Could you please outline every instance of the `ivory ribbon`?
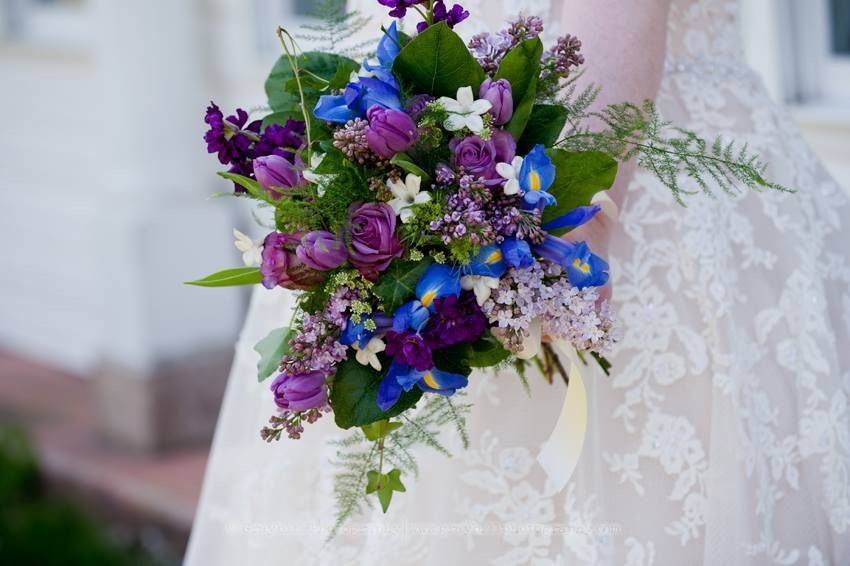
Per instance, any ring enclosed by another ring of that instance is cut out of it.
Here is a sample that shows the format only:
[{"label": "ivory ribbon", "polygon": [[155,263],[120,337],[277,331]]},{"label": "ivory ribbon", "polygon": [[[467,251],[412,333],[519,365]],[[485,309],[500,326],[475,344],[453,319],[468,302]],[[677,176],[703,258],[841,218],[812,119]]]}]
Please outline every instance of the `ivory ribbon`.
[{"label": "ivory ribbon", "polygon": [[574,350],[569,344],[554,344],[556,354],[569,361],[569,385],[559,418],[549,438],[543,445],[536,459],[550,480],[550,487],[554,488],[556,493],[562,491],[574,472],[583,448],[587,425],[587,397],[580,363]]}]

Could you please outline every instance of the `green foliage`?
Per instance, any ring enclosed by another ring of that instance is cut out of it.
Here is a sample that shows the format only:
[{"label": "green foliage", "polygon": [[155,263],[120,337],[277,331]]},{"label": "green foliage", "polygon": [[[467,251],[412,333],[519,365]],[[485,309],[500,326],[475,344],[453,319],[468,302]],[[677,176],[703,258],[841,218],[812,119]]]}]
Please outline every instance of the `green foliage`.
[{"label": "green foliage", "polygon": [[[544,209],[542,220],[544,224],[578,207],[590,204],[592,198],[597,192],[608,189],[613,185],[618,167],[617,162],[607,154],[598,151],[570,152],[560,149],[549,149],[548,153],[556,168],[556,179],[548,191],[556,197],[557,203]],[[562,235],[567,229],[549,230],[554,235]]]},{"label": "green foliage", "polygon": [[[377,394],[379,385],[384,376],[384,372],[379,372],[367,366],[362,365],[353,359],[349,359],[338,366],[337,372],[334,378],[331,395],[331,403],[334,409],[334,415],[337,426],[346,429],[356,426],[362,426],[396,416],[414,405],[422,395],[422,391],[417,388],[404,392],[398,402],[388,411],[381,411],[377,404]],[[389,367],[389,359],[381,355],[382,367]]]},{"label": "green foliage", "polygon": [[448,372],[460,374],[467,376],[471,374],[471,366],[470,361],[472,357],[472,346],[468,343],[462,343],[442,349],[435,353],[434,365],[439,369]]},{"label": "green foliage", "polygon": [[322,217],[313,202],[296,198],[285,198],[275,203],[275,225],[278,231],[283,232],[308,231],[320,225],[322,221]]},{"label": "green foliage", "polygon": [[399,233],[402,240],[406,243],[408,247],[418,247],[440,242],[439,238],[431,231],[430,226],[431,222],[443,217],[443,200],[441,195],[437,194],[432,194],[432,200],[426,203],[419,204],[412,207],[414,214],[408,222],[399,226]]},{"label": "green foliage", "polygon": [[[331,231],[336,232],[347,222],[349,208],[352,203],[373,200],[373,195],[362,172],[351,164],[341,166],[325,186],[325,193],[317,199],[317,208],[323,218],[325,223]],[[321,167],[325,167],[324,160]],[[333,166],[330,162],[328,167]]]},{"label": "green foliage", "polygon": [[392,497],[393,491],[405,492],[406,488],[400,480],[401,470],[396,468],[385,474],[372,470],[367,473],[367,481],[366,494],[377,493],[383,512],[386,513],[389,507]]},{"label": "green foliage", "polygon": [[567,111],[564,107],[553,104],[534,104],[528,122],[522,136],[517,143],[517,155],[526,155],[537,143],[549,148],[558,140],[567,120]]},{"label": "green foliage", "polygon": [[226,287],[231,286],[254,285],[262,282],[262,275],[258,267],[241,267],[237,268],[226,269],[212,274],[198,280],[185,282],[184,284],[205,287]]},{"label": "green foliage", "polygon": [[468,236],[452,239],[448,245],[452,261],[461,265],[466,265],[470,263],[472,257],[473,257],[479,252],[479,246],[473,242]]},{"label": "green foliage", "polygon": [[366,425],[360,427],[367,439],[371,441],[376,441],[385,437],[399,428],[404,425],[400,422],[392,422],[385,419]]},{"label": "green foliage", "polygon": [[[304,24],[296,37],[312,44],[317,51],[336,53],[350,56],[355,59],[361,59],[365,54],[364,50],[376,43],[373,39],[356,42],[351,41],[371,22],[371,18],[364,16],[357,11],[346,11],[346,0],[314,0],[310,15],[314,18],[315,23]],[[334,85],[332,88],[341,88]]]},{"label": "green foliage", "polygon": [[218,172],[219,176],[235,183],[244,189],[252,198],[274,205],[275,201],[271,197],[260,185],[257,181],[245,176],[229,172]]},{"label": "green foliage", "polygon": [[489,331],[486,335],[471,345],[471,349],[469,357],[469,365],[474,368],[483,368],[496,366],[510,357],[511,353],[506,349],[502,345]]},{"label": "green foliage", "polygon": [[[300,71],[305,97],[305,101],[309,111],[315,106],[319,96],[327,90],[330,83],[336,76],[341,65],[348,66],[357,65],[354,61],[338,55],[314,51],[300,54],[296,60]],[[301,114],[300,99],[294,73],[287,55],[282,55],[274,65],[270,74],[265,83],[265,91],[268,98],[268,106],[276,113]]]},{"label": "green foliage", "polygon": [[264,338],[254,346],[254,350],[261,356],[258,362],[258,380],[261,382],[268,378],[279,368],[282,357],[289,352],[289,341],[291,334],[291,329],[288,327],[283,327],[272,331]]},{"label": "green foliage", "polygon": [[427,93],[437,97],[444,96],[456,97],[458,88],[469,86],[476,92],[486,76],[484,71],[468,50],[463,40],[444,23],[441,22],[430,27],[410,41],[400,52],[393,66],[393,71],[403,84],[420,93]]},{"label": "green foliage", "polygon": [[395,260],[381,276],[380,281],[373,287],[372,292],[383,304],[385,312],[392,313],[403,304],[414,296],[416,284],[432,262],[430,258],[425,258],[421,261],[405,261]]},{"label": "green foliage", "polygon": [[514,105],[514,113],[506,128],[516,139],[521,139],[523,133],[530,118],[536,97],[537,83],[540,70],[540,61],[543,51],[543,45],[539,37],[522,41],[507,53],[500,64],[493,78],[498,79],[504,78],[511,83]]},{"label": "green foliage", "polygon": [[[770,189],[793,192],[784,186],[767,181],[764,177],[766,165],[744,145],[739,147],[718,137],[711,143],[691,131],[675,127],[661,119],[652,101],[646,101],[641,105],[629,103],[611,105],[599,111],[588,111],[594,91],[584,90],[572,104],[567,101],[569,129],[557,145],[569,151],[602,151],[621,163],[636,157],[638,165],[653,174],[669,189],[680,204],[684,204],[684,195],[700,192],[712,195],[717,188],[729,194],[737,194],[739,185],[752,190]],[[586,120],[595,120],[603,125],[602,129],[591,130],[581,125]],[[683,185],[683,179],[688,179],[695,189]]]},{"label": "green foliage", "polygon": [[399,153],[392,157],[390,164],[394,165],[409,173],[419,176],[426,187],[428,182],[429,184],[431,178],[429,174],[415,163],[413,161],[409,156],[403,153]]}]

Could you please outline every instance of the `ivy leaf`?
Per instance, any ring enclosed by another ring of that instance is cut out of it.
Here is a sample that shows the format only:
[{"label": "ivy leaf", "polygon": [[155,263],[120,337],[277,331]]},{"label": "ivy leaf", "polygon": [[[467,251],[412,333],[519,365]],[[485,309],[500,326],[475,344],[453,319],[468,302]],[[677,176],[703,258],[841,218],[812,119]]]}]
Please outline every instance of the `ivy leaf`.
[{"label": "ivy leaf", "polygon": [[388,420],[381,420],[361,427],[361,429],[368,440],[375,441],[385,437],[389,434],[401,427],[403,423],[397,421],[392,423]]},{"label": "ivy leaf", "polygon": [[483,368],[495,366],[508,358],[512,354],[489,332],[480,339],[472,344],[469,359],[469,365],[474,368]]},{"label": "ivy leaf", "polygon": [[397,469],[392,469],[387,475],[388,482],[391,488],[395,491],[402,492],[406,492],[406,489],[400,479],[401,474],[401,470]]},{"label": "ivy leaf", "polygon": [[393,65],[393,73],[415,92],[431,94],[436,97],[445,96],[456,97],[458,88],[471,86],[476,94],[485,77],[485,73],[480,65],[470,53],[463,40],[447,26],[444,21],[429,27],[410,41],[399,53]]},{"label": "ivy leaf", "polygon": [[495,75],[494,80],[505,78],[511,83],[514,108],[513,116],[505,127],[516,139],[520,139],[525,129],[533,108],[537,90],[537,83],[540,70],[540,61],[543,51],[543,44],[539,38],[533,38],[521,42],[505,55]]},{"label": "ivy leaf", "polygon": [[374,470],[367,472],[367,480],[366,493],[369,494],[377,492],[377,495],[384,513],[386,513],[391,503],[393,492],[403,492],[407,491],[400,479],[401,471],[398,469],[394,469],[387,474],[381,474]]},{"label": "ivy leaf", "polygon": [[184,282],[188,285],[204,287],[223,287],[249,285],[254,285],[262,282],[262,275],[259,268],[255,267],[241,267],[222,270],[197,280]]},{"label": "ivy leaf", "polygon": [[291,331],[290,327],[284,327],[272,331],[264,338],[254,346],[254,350],[261,355],[258,364],[258,381],[262,382],[273,374],[280,367],[281,358],[289,352],[289,339]]},{"label": "ivy leaf", "polygon": [[[556,168],[556,177],[549,191],[557,199],[557,203],[544,209],[541,222],[545,224],[581,206],[589,205],[594,195],[600,191],[608,189],[613,185],[618,167],[617,162],[605,153],[593,151],[583,152],[570,152],[559,149],[551,149],[547,151]],[[549,231],[555,236],[566,233],[569,229],[558,229]]]},{"label": "ivy leaf", "polygon": [[385,312],[392,313],[408,300],[414,296],[416,284],[433,261],[427,257],[420,261],[395,261],[382,275],[379,282],[372,289],[373,294],[379,298],[384,306]]},{"label": "ivy leaf", "polygon": [[376,492],[378,490],[382,476],[378,471],[372,470],[367,472],[367,480],[366,493],[369,494]]},{"label": "ivy leaf", "polygon": [[535,104],[532,108],[531,114],[522,136],[517,143],[517,155],[526,155],[536,144],[541,144],[547,147],[552,147],[559,138],[567,119],[567,111],[565,107],[559,105]]},{"label": "ivy leaf", "polygon": [[[341,428],[346,429],[356,426],[362,426],[395,417],[416,404],[423,392],[417,387],[408,392],[403,392],[398,402],[388,412],[381,411],[377,404],[377,394],[379,385],[386,372],[377,372],[369,366],[363,366],[353,359],[348,359],[339,366],[333,381],[331,399],[336,424]],[[380,356],[383,368],[389,367],[390,359],[385,356]]]}]

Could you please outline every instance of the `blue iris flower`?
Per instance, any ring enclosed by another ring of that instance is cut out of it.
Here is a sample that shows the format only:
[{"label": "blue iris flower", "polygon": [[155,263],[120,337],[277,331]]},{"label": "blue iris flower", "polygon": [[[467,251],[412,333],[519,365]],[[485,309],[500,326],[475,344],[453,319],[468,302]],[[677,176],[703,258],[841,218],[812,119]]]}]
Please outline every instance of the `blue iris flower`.
[{"label": "blue iris flower", "polygon": [[571,230],[585,224],[591,220],[602,208],[598,205],[591,205],[587,206],[580,206],[566,213],[543,225],[542,228],[547,231],[564,228]]},{"label": "blue iris flower", "polygon": [[459,294],[461,289],[459,275],[455,270],[445,265],[435,264],[430,265],[418,282],[415,290],[417,298],[421,305],[429,309],[433,310],[433,303],[435,299],[450,296],[455,296]]},{"label": "blue iris flower", "polygon": [[580,242],[575,245],[572,253],[566,266],[568,278],[571,284],[575,287],[582,289],[586,287],[599,287],[604,285],[609,281],[608,263],[600,257],[592,253],[585,242]]},{"label": "blue iris flower", "polygon": [[573,243],[565,241],[552,235],[547,235],[541,244],[534,244],[533,251],[539,256],[552,262],[566,267],[575,246]]},{"label": "blue iris flower", "polygon": [[555,181],[556,169],[550,158],[546,155],[544,146],[538,143],[524,159],[519,176],[520,187],[522,191],[525,204],[533,208],[541,208],[555,203],[557,199],[547,191]]},{"label": "blue iris flower", "polygon": [[402,106],[397,82],[392,73],[392,65],[399,51],[399,39],[395,21],[390,27],[378,45],[377,62],[364,62],[363,68],[374,76],[359,77],[348,84],[342,95],[327,95],[321,96],[313,112],[317,118],[328,122],[343,123],[357,117],[364,118],[368,109],[373,106],[401,110]]},{"label": "blue iris flower", "polygon": [[407,303],[398,308],[395,313],[393,319],[393,329],[397,332],[401,332],[409,329],[415,332],[419,332],[428,320],[430,316],[430,312],[418,299]]},{"label": "blue iris flower", "polygon": [[440,370],[435,367],[425,371],[418,371],[411,367],[394,361],[388,370],[386,375],[379,385],[377,396],[377,404],[382,411],[387,411],[397,403],[403,391],[410,391],[415,385],[424,391],[449,396],[453,395],[456,391],[468,385],[468,378],[461,374],[452,373]]},{"label": "blue iris flower", "polygon": [[359,323],[355,323],[350,317],[347,322],[345,328],[340,337],[340,342],[345,345],[350,346],[356,343],[358,348],[364,348],[375,334],[375,331],[370,331],[365,328],[365,324],[368,319],[363,317]]},{"label": "blue iris flower", "polygon": [[503,251],[501,247],[495,244],[491,244],[481,248],[478,254],[474,256],[465,271],[472,275],[492,277],[501,277],[507,269],[504,259]]},{"label": "blue iris flower", "polygon": [[529,245],[527,241],[514,238],[506,238],[501,247],[505,262],[508,266],[521,269],[530,267],[535,262]]}]

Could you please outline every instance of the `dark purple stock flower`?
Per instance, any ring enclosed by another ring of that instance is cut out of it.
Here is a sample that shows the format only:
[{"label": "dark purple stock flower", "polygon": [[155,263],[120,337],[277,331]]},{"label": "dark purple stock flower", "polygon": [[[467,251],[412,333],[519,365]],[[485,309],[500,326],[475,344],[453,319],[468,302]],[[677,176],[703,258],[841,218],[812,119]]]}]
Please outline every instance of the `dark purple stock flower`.
[{"label": "dark purple stock flower", "polygon": [[348,233],[349,260],[361,273],[366,278],[373,281],[377,279],[380,272],[386,269],[395,257],[399,257],[405,250],[395,233],[396,223],[396,215],[392,207],[385,203],[368,203],[360,205],[352,205],[349,210]]},{"label": "dark purple stock flower", "polygon": [[473,293],[465,291],[458,296],[450,296],[434,300],[435,313],[430,317],[423,334],[428,344],[433,351],[460,343],[467,343],[476,341],[484,335],[489,324],[486,317],[477,303]]},{"label": "dark purple stock flower", "polygon": [[466,173],[490,181],[499,179],[496,169],[496,164],[500,162],[510,162],[515,155],[516,143],[508,132],[501,130],[493,130],[490,140],[485,141],[479,136],[473,135],[460,139],[455,138],[450,142],[449,147],[453,154],[453,162],[456,169],[463,169]]},{"label": "dark purple stock flower", "polygon": [[206,112],[205,121],[210,127],[203,137],[207,143],[207,149],[209,153],[217,153],[220,163],[225,165],[237,163],[251,157],[252,138],[248,134],[259,134],[261,122],[255,121],[248,124],[248,113],[242,109],[236,109],[236,115],[229,116],[225,119],[222,112],[215,103],[211,102]]},{"label": "dark purple stock flower", "polygon": [[418,132],[416,124],[409,115],[401,111],[383,108],[379,106],[372,106],[367,113],[369,125],[366,129],[366,140],[371,150],[376,154],[386,159],[391,158],[398,153],[404,152],[412,146],[418,138]]},{"label": "dark purple stock flower", "polygon": [[281,409],[296,412],[300,412],[323,407],[327,402],[327,390],[325,386],[325,376],[323,372],[316,371],[294,374],[282,373],[275,378],[270,387],[273,393],[276,405]]},{"label": "dark purple stock flower", "polygon": [[389,13],[390,16],[397,18],[402,18],[406,15],[407,9],[415,5],[423,3],[423,0],[378,0],[380,4],[388,7],[393,8]]},{"label": "dark purple stock flower", "polygon": [[397,362],[405,364],[414,368],[418,371],[427,371],[433,367],[433,359],[431,349],[423,338],[423,337],[415,333],[407,331],[401,332],[390,330],[386,335],[386,353],[394,358]]},{"label": "dark purple stock flower", "polygon": [[276,232],[272,232],[265,238],[261,255],[262,261],[260,269],[263,277],[263,285],[269,289],[279,286],[290,289],[303,290],[308,290],[313,288],[324,280],[324,275],[305,264],[299,259],[295,251],[301,239],[300,234],[287,234]]},{"label": "dark purple stock flower", "polygon": [[[454,4],[451,9],[447,9],[446,5],[443,0],[438,0],[434,3],[433,10],[433,23],[445,21],[448,27],[452,28],[456,25],[469,17],[470,13],[459,4]],[[417,31],[420,33],[429,27],[429,23],[422,21],[417,26]]]},{"label": "dark purple stock flower", "polygon": [[327,271],[338,267],[347,261],[348,253],[341,239],[327,231],[320,230],[307,233],[302,239],[296,250],[296,255],[303,263],[312,268],[321,271]]},{"label": "dark purple stock flower", "polygon": [[284,189],[296,187],[303,183],[303,178],[298,167],[283,157],[276,155],[267,155],[269,156],[257,157],[253,162],[253,171],[258,182],[264,189],[275,197],[279,197],[280,193],[279,189]]},{"label": "dark purple stock flower", "polygon": [[479,98],[487,100],[492,104],[490,112],[494,119],[494,124],[499,125],[506,124],[511,118],[513,114],[513,105],[512,88],[509,82],[505,79],[499,79],[494,81],[488,77],[481,85],[479,91]]}]

